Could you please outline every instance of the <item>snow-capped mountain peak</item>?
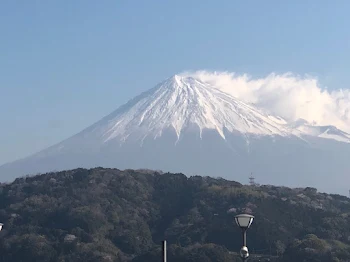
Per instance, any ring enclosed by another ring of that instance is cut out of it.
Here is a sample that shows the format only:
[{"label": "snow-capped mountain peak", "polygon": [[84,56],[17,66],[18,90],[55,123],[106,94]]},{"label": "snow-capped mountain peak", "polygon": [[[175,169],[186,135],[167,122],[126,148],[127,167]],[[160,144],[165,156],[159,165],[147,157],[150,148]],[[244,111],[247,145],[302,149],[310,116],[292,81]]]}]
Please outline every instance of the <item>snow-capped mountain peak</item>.
[{"label": "snow-capped mountain peak", "polygon": [[266,136],[295,136],[299,137],[306,135],[338,140],[344,142],[350,142],[350,136],[343,131],[335,132],[330,128],[327,132],[323,127],[313,126],[302,119],[291,123],[281,117],[273,115],[254,105],[246,103],[210,84],[188,75],[174,75],[151,89],[139,95],[91,127],[83,131],[84,136],[92,137],[104,143],[114,140],[122,142],[132,138],[142,142],[146,137],[156,138],[162,136],[163,132],[170,129],[176,132],[178,140],[184,130],[195,130],[201,138],[203,130],[215,130],[224,140],[226,131],[233,133],[237,132],[245,135]]},{"label": "snow-capped mountain peak", "polygon": [[308,123],[306,120],[302,119],[298,119],[298,120],[290,124],[290,127],[294,129],[294,132],[300,132],[301,134],[308,135],[321,138],[330,139],[336,140],[341,142],[350,143],[350,134],[338,129],[337,127],[329,125],[325,126],[319,126],[312,124]]},{"label": "snow-capped mountain peak", "polygon": [[237,132],[261,135],[279,135],[284,136],[290,134],[288,127],[281,124],[282,118],[274,117],[252,106],[237,99],[215,87],[192,77],[187,76],[175,75],[148,91],[135,98],[100,122],[98,130],[106,142],[112,139],[126,140],[131,134],[141,140],[149,136],[156,137],[160,136],[165,129],[174,129],[179,139],[182,131],[191,127],[197,127],[200,133],[205,129],[216,130],[224,140],[225,138],[225,129],[231,132]]},{"label": "snow-capped mountain peak", "polygon": [[258,107],[240,100],[225,92],[218,87],[190,75],[176,75],[167,79],[151,89],[132,99],[112,113],[79,133],[63,141],[27,158],[3,165],[0,169],[2,179],[30,173],[44,172],[82,167],[94,167],[99,166],[125,168],[148,168],[176,172],[198,173],[204,175],[225,175],[229,177],[243,179],[242,174],[249,172],[257,172],[266,183],[286,183],[295,185],[319,183],[319,177],[329,180],[323,182],[329,189],[329,185],[340,187],[344,184],[341,179],[335,179],[333,173],[344,178],[348,172],[347,164],[350,153],[350,135],[332,126],[317,126],[304,120],[290,121]]}]

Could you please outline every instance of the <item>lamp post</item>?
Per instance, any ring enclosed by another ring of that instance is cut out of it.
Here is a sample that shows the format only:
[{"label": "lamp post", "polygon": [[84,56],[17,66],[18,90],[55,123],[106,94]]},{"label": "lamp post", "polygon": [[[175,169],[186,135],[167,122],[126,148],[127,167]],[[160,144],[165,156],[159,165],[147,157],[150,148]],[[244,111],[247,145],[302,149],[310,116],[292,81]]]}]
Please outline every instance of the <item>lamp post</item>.
[{"label": "lamp post", "polygon": [[241,214],[234,217],[237,225],[241,228],[242,232],[243,241],[243,245],[240,251],[240,255],[243,261],[247,261],[249,254],[246,241],[246,232],[253,222],[254,216],[247,214]]},{"label": "lamp post", "polygon": [[166,262],[167,262],[167,243],[165,239],[162,243],[163,245],[162,244],[163,248],[162,247],[163,260],[161,261]]}]

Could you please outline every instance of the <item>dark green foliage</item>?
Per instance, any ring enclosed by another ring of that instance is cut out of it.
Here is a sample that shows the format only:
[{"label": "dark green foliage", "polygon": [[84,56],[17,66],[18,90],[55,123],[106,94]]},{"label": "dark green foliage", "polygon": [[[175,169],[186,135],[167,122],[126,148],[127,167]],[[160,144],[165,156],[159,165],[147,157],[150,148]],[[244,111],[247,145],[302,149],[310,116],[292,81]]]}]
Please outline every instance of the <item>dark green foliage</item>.
[{"label": "dark green foliage", "polygon": [[234,215],[242,212],[253,213],[256,218],[248,234],[248,244],[251,254],[251,261],[265,261],[263,257],[267,257],[272,261],[350,261],[350,200],[346,197],[318,193],[315,188],[297,189],[269,186],[252,187],[219,178],[202,177],[196,176],[189,178],[182,174],[163,173],[147,170],[124,170],[97,168],[89,170],[81,169],[20,178],[10,184],[0,184],[0,222],[6,224],[0,234],[0,262],[19,261],[67,261],[161,261],[161,240],[168,240],[168,262],[213,261],[240,261],[237,254],[241,246],[241,234],[233,220]]}]

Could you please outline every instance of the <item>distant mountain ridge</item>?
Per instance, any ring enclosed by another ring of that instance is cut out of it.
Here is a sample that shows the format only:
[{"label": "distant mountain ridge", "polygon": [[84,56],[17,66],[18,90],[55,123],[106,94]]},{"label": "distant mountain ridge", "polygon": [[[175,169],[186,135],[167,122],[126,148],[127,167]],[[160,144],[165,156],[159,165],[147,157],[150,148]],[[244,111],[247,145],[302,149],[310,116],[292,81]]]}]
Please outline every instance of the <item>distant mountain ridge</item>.
[{"label": "distant mountain ridge", "polygon": [[167,240],[168,261],[197,262],[226,262],[241,261],[238,253],[242,244],[240,229],[235,225],[234,216],[241,213],[248,213],[254,215],[255,219],[248,233],[248,247],[251,254],[249,262],[285,262],[308,261],[313,262],[350,261],[350,199],[339,195],[319,193],[316,188],[293,188],[264,185],[258,186],[249,186],[219,178],[195,176],[188,177],[183,174],[160,173],[149,170],[124,170],[100,168],[78,169],[16,179],[13,183],[0,184],[0,220],[4,225],[0,235],[1,262],[25,261],[106,262],[152,262],[161,260],[161,240]]},{"label": "distant mountain ridge", "polygon": [[[347,160],[350,156],[350,135],[332,126],[315,126],[302,119],[292,122],[271,114],[263,109],[244,102],[210,84],[188,75],[176,75],[167,79],[151,89],[132,99],[112,113],[74,136],[27,158],[3,165],[0,169],[1,180],[8,180],[20,175],[81,167],[89,168],[97,166],[127,168],[142,168],[161,169],[168,171],[220,176],[245,181],[248,173],[256,172],[264,182],[286,184],[292,186],[317,186],[321,189],[345,190],[344,185],[339,178],[345,179],[348,171]],[[328,180],[332,173],[336,173],[340,181]],[[237,170],[236,176],[231,177],[232,170]]]}]

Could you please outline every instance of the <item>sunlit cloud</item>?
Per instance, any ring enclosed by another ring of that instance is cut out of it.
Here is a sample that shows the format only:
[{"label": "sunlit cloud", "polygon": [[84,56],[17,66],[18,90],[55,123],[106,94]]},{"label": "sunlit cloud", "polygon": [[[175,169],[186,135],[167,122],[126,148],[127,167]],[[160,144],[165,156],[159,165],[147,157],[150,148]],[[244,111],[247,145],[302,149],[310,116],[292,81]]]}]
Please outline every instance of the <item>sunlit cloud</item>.
[{"label": "sunlit cloud", "polygon": [[337,89],[330,91],[326,89],[322,88],[317,78],[310,76],[299,76],[291,73],[281,74],[272,73],[263,78],[254,78],[246,74],[240,74],[226,72],[195,71],[197,72],[185,72],[181,75],[189,75],[197,78],[204,82],[207,82],[243,101],[254,104],[286,119],[292,121],[302,118],[313,124],[322,125],[333,125],[345,131],[350,132],[350,90],[344,89]]}]

